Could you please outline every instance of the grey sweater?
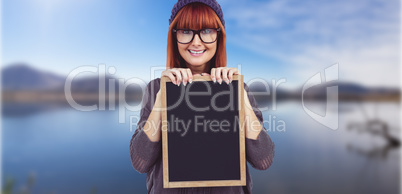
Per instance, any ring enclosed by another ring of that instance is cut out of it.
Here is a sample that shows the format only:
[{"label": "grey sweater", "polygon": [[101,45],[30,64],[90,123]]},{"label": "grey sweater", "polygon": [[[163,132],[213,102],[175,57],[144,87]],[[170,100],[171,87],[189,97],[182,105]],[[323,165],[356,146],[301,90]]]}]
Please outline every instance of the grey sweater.
[{"label": "grey sweater", "polygon": [[[184,193],[251,193],[252,187],[252,180],[247,165],[246,169],[247,186],[215,187],[183,188],[177,188],[163,189],[163,182],[162,147],[161,141],[155,142],[150,141],[148,137],[142,129],[144,126],[152,110],[156,97],[156,95],[160,87],[160,78],[153,80],[148,84],[144,94],[142,107],[140,115],[140,120],[130,142],[130,152],[132,165],[139,173],[147,173],[147,185],[148,193],[156,194],[173,193],[171,194]],[[246,138],[245,144],[246,146],[246,159],[251,165],[253,167],[260,170],[266,170],[271,166],[274,156],[274,145],[265,128],[260,133],[256,141],[254,140]],[[254,97],[250,94],[249,89],[245,83],[244,87],[247,92],[250,103],[253,107],[256,107],[256,103]],[[255,109],[254,111],[257,117],[262,124],[263,119],[261,111]]]}]

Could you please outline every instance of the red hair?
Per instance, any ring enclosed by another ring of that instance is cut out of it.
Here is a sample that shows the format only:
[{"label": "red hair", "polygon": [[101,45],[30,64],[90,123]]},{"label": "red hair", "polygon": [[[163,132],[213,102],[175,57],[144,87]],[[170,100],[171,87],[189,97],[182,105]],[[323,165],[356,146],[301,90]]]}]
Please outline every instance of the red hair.
[{"label": "red hair", "polygon": [[175,18],[169,27],[167,49],[167,61],[166,68],[187,68],[184,59],[180,55],[178,51],[177,42],[176,38],[174,34],[173,29],[177,29],[181,28],[188,29],[194,29],[196,30],[204,28],[220,28],[221,30],[218,37],[217,44],[217,49],[215,54],[209,63],[211,64],[210,68],[222,67],[226,67],[227,60],[226,57],[226,35],[225,30],[219,18],[213,10],[208,6],[202,3],[191,3],[182,8],[177,14]]}]

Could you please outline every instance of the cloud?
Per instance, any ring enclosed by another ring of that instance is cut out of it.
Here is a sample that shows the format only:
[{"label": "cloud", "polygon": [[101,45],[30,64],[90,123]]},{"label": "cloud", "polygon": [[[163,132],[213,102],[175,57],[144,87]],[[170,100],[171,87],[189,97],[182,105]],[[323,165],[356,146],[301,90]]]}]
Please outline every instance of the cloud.
[{"label": "cloud", "polygon": [[294,77],[302,83],[317,72],[335,63],[339,62],[340,72],[340,78],[348,81],[352,81],[371,86],[399,86],[399,79],[400,31],[400,14],[399,10],[400,2],[396,0],[385,1],[375,0],[360,0],[350,1],[346,0],[330,1],[317,1],[309,0],[303,1],[285,0],[264,2],[260,1],[242,1],[231,2],[221,1],[227,22],[228,38],[231,42],[245,48],[282,62],[289,73],[289,76]]}]

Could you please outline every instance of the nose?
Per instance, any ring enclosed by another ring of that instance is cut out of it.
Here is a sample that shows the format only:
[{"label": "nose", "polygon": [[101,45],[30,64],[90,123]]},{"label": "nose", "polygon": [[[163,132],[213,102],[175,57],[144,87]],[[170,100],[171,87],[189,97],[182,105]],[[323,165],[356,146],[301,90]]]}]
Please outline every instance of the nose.
[{"label": "nose", "polygon": [[193,43],[191,44],[196,46],[197,45],[201,45],[202,43],[202,42],[198,34],[195,34],[194,38],[192,42]]}]

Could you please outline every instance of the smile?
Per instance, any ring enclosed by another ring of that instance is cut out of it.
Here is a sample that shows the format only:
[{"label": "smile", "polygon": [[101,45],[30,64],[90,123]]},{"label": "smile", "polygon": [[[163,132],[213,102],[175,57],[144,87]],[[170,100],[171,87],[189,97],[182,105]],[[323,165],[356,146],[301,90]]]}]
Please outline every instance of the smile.
[{"label": "smile", "polygon": [[199,51],[195,50],[190,50],[188,51],[192,54],[201,54],[205,52],[207,50],[197,50]]}]

